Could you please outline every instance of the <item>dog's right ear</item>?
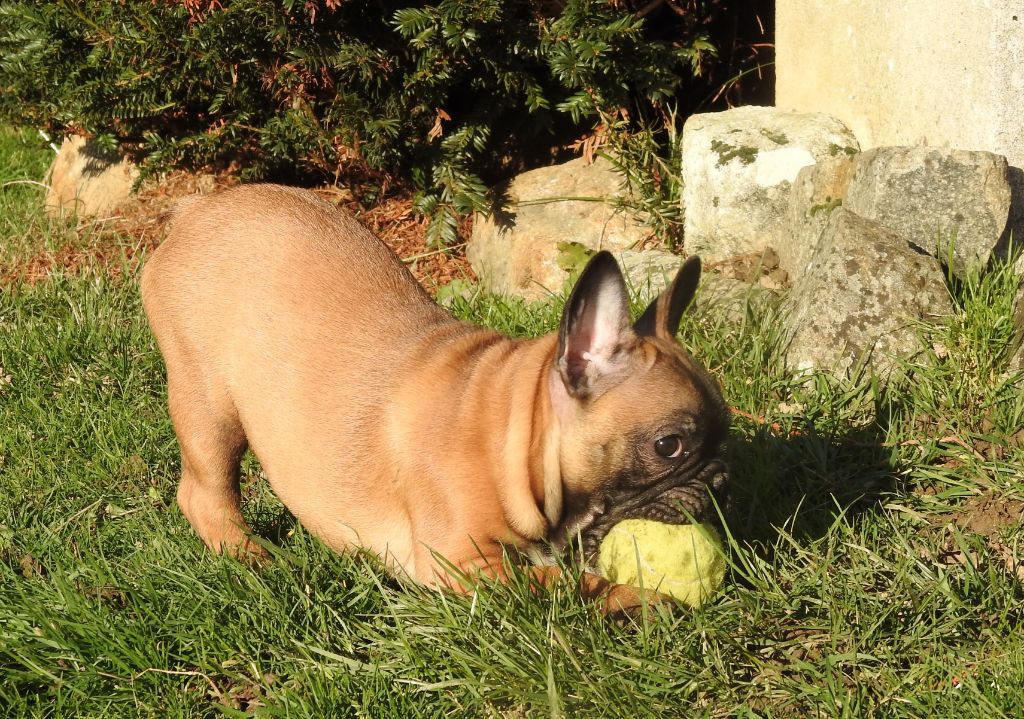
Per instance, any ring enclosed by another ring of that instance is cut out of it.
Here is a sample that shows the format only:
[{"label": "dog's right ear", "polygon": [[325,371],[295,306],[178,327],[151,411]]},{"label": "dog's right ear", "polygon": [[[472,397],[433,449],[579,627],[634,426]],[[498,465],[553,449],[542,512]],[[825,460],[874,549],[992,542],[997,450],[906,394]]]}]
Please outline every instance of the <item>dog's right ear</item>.
[{"label": "dog's right ear", "polygon": [[620,381],[626,372],[636,337],[630,325],[628,293],[623,277],[616,261],[608,251],[601,251],[590,260],[580,276],[568,300],[562,315],[556,359],[557,370],[568,393],[575,398],[584,399],[597,395]]}]

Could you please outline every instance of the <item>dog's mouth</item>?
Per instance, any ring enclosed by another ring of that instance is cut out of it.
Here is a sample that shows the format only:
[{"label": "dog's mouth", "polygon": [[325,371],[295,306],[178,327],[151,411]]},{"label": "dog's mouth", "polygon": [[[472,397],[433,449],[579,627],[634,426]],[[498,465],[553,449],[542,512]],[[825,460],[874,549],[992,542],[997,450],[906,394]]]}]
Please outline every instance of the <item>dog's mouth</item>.
[{"label": "dog's mouth", "polygon": [[569,521],[562,536],[554,538],[553,549],[564,552],[572,548],[582,552],[583,560],[588,562],[597,555],[601,543],[613,526],[627,519],[641,519],[670,524],[689,524],[693,522],[719,524],[721,515],[727,512],[730,503],[728,471],[723,461],[716,459],[708,462],[695,473],[691,471],[669,476],[639,491],[619,489],[591,501],[585,508]]}]

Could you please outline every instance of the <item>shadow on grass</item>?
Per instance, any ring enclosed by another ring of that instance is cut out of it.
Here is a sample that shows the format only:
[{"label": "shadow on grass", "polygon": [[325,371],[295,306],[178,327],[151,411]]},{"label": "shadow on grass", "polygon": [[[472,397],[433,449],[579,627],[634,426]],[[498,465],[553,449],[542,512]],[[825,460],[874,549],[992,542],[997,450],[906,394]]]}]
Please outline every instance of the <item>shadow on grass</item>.
[{"label": "shadow on grass", "polygon": [[796,539],[815,539],[824,536],[840,514],[850,518],[877,507],[881,498],[896,488],[891,448],[884,446],[881,429],[876,425],[839,433],[820,430],[811,422],[784,435],[762,425],[746,436],[734,432],[729,445],[733,497],[730,528],[737,539],[765,547],[773,547],[782,527]]}]

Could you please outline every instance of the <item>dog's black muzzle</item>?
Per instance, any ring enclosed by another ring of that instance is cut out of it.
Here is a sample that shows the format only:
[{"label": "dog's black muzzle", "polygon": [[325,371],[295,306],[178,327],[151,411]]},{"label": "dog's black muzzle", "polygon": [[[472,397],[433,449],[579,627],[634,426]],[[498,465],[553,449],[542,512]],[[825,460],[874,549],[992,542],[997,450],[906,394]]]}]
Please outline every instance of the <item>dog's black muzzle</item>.
[{"label": "dog's black muzzle", "polygon": [[721,526],[721,517],[728,513],[730,503],[729,478],[726,464],[721,459],[712,459],[698,468],[686,467],[683,472],[671,475],[640,491],[631,493],[616,492],[606,498],[603,511],[596,514],[589,525],[578,529],[584,557],[595,557],[601,542],[614,525],[628,519],[640,519],[672,524],[706,523]]}]

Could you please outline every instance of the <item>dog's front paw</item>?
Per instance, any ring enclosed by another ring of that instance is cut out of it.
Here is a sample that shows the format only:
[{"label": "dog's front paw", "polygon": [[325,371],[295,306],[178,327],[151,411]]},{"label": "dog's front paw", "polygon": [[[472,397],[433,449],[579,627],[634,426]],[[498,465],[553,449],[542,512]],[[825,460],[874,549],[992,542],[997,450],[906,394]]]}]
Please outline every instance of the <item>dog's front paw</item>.
[{"label": "dog's front paw", "polygon": [[[595,573],[587,571],[579,576],[579,590],[582,597],[596,602],[603,615],[615,619],[631,619],[657,607],[674,606],[676,602],[671,596],[649,589],[643,589],[630,585],[613,583]],[[561,570],[556,567],[534,567],[531,572],[534,590],[550,589],[555,582],[563,578]]]},{"label": "dog's front paw", "polygon": [[637,617],[650,610],[663,606],[673,606],[675,602],[672,597],[649,589],[642,589],[630,585],[620,584],[610,584],[603,595],[601,608],[604,615],[614,619],[629,619]]},{"label": "dog's front paw", "polygon": [[247,537],[240,542],[231,545],[223,544],[219,547],[219,552],[255,570],[264,569],[272,563],[273,559],[270,553],[262,546],[251,538]]},{"label": "dog's front paw", "polygon": [[661,606],[673,606],[675,601],[672,597],[647,588],[642,589],[631,585],[613,583],[591,572],[586,572],[580,576],[580,589],[584,597],[596,600],[603,614],[613,618],[630,618],[638,616],[648,610]]}]

